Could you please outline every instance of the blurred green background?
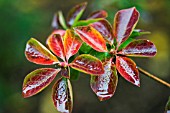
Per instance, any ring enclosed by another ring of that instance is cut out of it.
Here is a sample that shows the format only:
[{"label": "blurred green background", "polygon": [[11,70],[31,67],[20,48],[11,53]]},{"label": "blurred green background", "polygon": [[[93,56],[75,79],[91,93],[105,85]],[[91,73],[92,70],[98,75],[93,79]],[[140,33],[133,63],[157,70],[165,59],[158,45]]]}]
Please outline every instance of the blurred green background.
[{"label": "blurred green background", "polygon": [[[70,8],[79,3],[80,3],[86,0],[0,0],[0,50],[0,58],[1,62],[0,69],[0,113],[57,113],[52,103],[51,92],[52,84],[43,91],[35,96],[24,100],[21,95],[22,83],[25,75],[37,68],[43,67],[45,66],[36,65],[27,61],[24,55],[25,44],[29,38],[34,37],[44,44],[47,37],[52,31],[51,25],[51,21],[54,13],[59,10],[63,10],[65,16]],[[78,81],[72,81],[74,97],[74,106],[73,113],[163,113],[166,102],[170,93],[170,89],[163,85],[149,78],[144,75],[140,74],[141,82],[141,87],[139,88],[134,86],[126,81],[120,76],[118,86],[114,96],[109,100],[102,102],[100,102],[90,88],[89,82],[90,76],[82,74]],[[135,6],[140,11],[141,15],[140,20],[136,28],[147,30],[152,32],[152,34],[144,37],[154,42],[158,50],[156,57],[152,58],[133,58],[137,63],[141,67],[153,74],[169,82],[170,82],[170,62],[169,60],[170,56],[169,52],[170,34],[170,0],[88,0],[88,7],[84,14],[84,18],[92,11],[103,9],[109,12],[108,20],[113,23],[114,13],[121,9]]]}]

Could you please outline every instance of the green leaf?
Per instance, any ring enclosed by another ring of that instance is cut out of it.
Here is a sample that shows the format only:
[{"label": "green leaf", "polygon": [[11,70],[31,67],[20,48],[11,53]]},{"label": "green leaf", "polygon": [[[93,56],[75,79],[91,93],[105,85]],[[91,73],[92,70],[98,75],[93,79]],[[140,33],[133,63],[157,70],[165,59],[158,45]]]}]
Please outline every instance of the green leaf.
[{"label": "green leaf", "polygon": [[100,18],[96,18],[98,19],[94,19],[82,20],[79,21],[72,25],[74,26],[71,27],[82,26],[86,26],[92,23],[97,22],[104,19]]},{"label": "green leaf", "polygon": [[132,33],[129,38],[135,38],[139,36],[150,34],[151,34],[151,32],[138,29],[134,29]]},{"label": "green leaf", "polygon": [[77,70],[88,74],[99,75],[104,73],[104,69],[101,61],[97,58],[88,54],[83,54],[79,56],[74,59],[72,63],[69,64],[71,67]]},{"label": "green leaf", "polygon": [[102,61],[107,59],[111,57],[111,55],[107,52],[98,52],[94,50],[91,50],[90,53],[90,55],[94,56],[95,57],[96,57]]},{"label": "green leaf", "polygon": [[61,25],[64,29],[67,29],[68,28],[65,21],[62,11],[58,11],[59,18],[58,16],[59,20],[59,21]]},{"label": "green leaf", "polygon": [[87,54],[85,53],[89,53],[92,48],[88,45],[85,43],[83,43],[80,49],[81,52]]},{"label": "green leaf", "polygon": [[134,39],[129,37],[129,38],[125,41],[118,47],[118,51],[122,50],[123,49],[127,46],[132,42],[136,39]]}]

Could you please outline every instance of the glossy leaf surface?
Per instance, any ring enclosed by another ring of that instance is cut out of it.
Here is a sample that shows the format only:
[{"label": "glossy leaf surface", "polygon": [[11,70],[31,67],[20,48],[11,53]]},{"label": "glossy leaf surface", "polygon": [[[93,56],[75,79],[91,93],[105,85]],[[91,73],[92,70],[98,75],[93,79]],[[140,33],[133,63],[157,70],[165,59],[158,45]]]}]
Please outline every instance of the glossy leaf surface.
[{"label": "glossy leaf surface", "polygon": [[97,11],[96,11],[92,13],[91,13],[87,19],[91,19],[100,18],[106,18],[108,15],[106,11],[104,10],[99,10]]},{"label": "glossy leaf surface", "polygon": [[22,90],[22,94],[24,98],[26,98],[34,95],[38,93],[44,89],[46,87],[53,81],[57,74],[60,70],[61,69],[45,68],[40,68],[42,69],[38,69],[30,73],[25,77]]},{"label": "glossy leaf surface", "polygon": [[113,44],[113,39],[114,41],[113,35],[112,28],[110,24],[107,20],[101,20],[98,22],[96,22],[90,25],[97,30],[97,31],[101,33],[107,42],[111,45]]},{"label": "glossy leaf surface", "polygon": [[61,78],[54,84],[52,94],[53,94],[52,96],[54,104],[57,110],[62,113],[71,113],[72,111],[73,105],[73,101],[72,88],[71,84],[69,80],[70,79],[63,78]]},{"label": "glossy leaf surface", "polygon": [[129,58],[126,57],[116,56],[116,67],[121,76],[126,79],[126,80],[139,87],[140,85],[139,73],[137,68],[135,62]]},{"label": "glossy leaf surface", "polygon": [[46,65],[50,65],[54,64],[58,62],[58,60],[48,49],[35,39],[33,38],[32,38],[27,42],[25,52],[26,57],[29,61],[37,64]]},{"label": "glossy leaf surface", "polygon": [[87,4],[86,2],[79,4],[72,8],[69,12],[67,18],[67,22],[68,26],[72,26],[74,24],[79,20],[85,9]]},{"label": "glossy leaf surface", "polygon": [[65,61],[65,57],[64,48],[63,41],[60,35],[59,34],[55,34],[51,36],[47,39],[47,43],[50,49],[55,55],[59,57]]},{"label": "glossy leaf surface", "polygon": [[110,60],[103,63],[104,69],[105,71],[103,72],[105,73],[99,76],[91,76],[91,80],[90,84],[92,89],[98,97],[100,101],[106,100],[112,97],[113,96],[116,89],[117,84],[118,80],[117,72],[115,64],[112,63],[112,57]]},{"label": "glossy leaf surface", "polygon": [[80,48],[82,44],[82,40],[77,36],[76,36],[72,30],[67,30],[64,37],[64,43],[65,55],[67,60],[67,62],[69,58],[77,53]]},{"label": "glossy leaf surface", "polygon": [[75,58],[75,60],[73,60],[73,61],[70,65],[71,67],[77,70],[88,74],[92,74],[97,75],[102,74],[104,73],[104,69],[101,61],[95,57],[92,56],[87,54],[83,54]]},{"label": "glossy leaf surface", "polygon": [[155,56],[155,55],[157,51],[157,50],[154,44],[148,40],[135,40],[131,42],[128,46],[118,53],[119,54],[121,54],[129,56],[140,56],[147,57],[151,57]]},{"label": "glossy leaf surface", "polygon": [[139,13],[136,9],[135,7],[131,8],[118,11],[115,16],[114,23],[114,31],[113,29],[114,34],[117,39],[118,45],[119,45],[123,42],[129,37],[136,25],[138,21],[139,17]]},{"label": "glossy leaf surface", "polygon": [[90,46],[97,51],[102,52],[107,52],[106,42],[103,37],[97,30],[90,26],[86,26],[82,27],[78,27],[74,28],[76,32],[84,42],[85,42]]}]

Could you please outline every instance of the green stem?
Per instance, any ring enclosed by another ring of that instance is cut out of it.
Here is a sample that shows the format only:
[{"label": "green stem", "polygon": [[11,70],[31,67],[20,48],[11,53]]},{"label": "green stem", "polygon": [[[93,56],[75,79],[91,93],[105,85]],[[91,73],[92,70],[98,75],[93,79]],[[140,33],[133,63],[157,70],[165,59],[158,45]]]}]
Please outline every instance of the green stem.
[{"label": "green stem", "polygon": [[138,70],[145,75],[146,75],[155,80],[161,83],[162,84],[163,84],[168,87],[170,88],[170,84],[167,82],[159,78],[154,75],[151,74],[143,69],[139,67],[138,66]]}]

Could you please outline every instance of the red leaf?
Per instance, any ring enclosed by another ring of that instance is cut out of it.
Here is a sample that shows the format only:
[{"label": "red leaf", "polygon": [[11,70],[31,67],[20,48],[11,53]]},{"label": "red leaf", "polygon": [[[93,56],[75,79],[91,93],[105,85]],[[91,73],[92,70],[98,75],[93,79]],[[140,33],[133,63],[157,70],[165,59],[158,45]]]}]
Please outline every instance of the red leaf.
[{"label": "red leaf", "polygon": [[51,51],[56,55],[65,61],[64,47],[62,38],[61,37],[59,34],[55,34],[51,36],[47,39],[47,43]]},{"label": "red leaf", "polygon": [[155,56],[155,55],[157,51],[157,50],[154,44],[148,40],[143,40],[139,39],[141,40],[136,40],[130,43],[128,46],[118,53],[119,54],[121,54],[129,56],[138,56],[151,57]]},{"label": "red leaf", "polygon": [[92,13],[91,13],[87,19],[91,19],[100,18],[106,18],[108,15],[106,11],[104,10],[99,10],[97,11],[96,11]]},{"label": "red leaf", "polygon": [[58,111],[62,113],[71,113],[72,111],[73,106],[73,102],[72,89],[71,84],[69,80],[70,79],[62,78],[61,78],[54,84],[53,89],[52,96],[54,104]]},{"label": "red leaf", "polygon": [[44,89],[46,87],[53,81],[57,74],[60,70],[61,69],[45,68],[40,68],[42,69],[38,69],[30,73],[25,77],[22,90],[22,94],[24,98],[26,98],[34,95],[38,93]]},{"label": "red leaf", "polygon": [[74,28],[76,32],[84,42],[85,42],[90,46],[97,51],[102,52],[107,52],[106,42],[103,37],[97,30],[90,26],[81,26],[83,27],[78,27]]},{"label": "red leaf", "polygon": [[132,32],[136,25],[138,21],[139,17],[139,13],[134,6],[133,8],[132,8],[121,10],[120,11],[116,13],[114,21],[114,29],[113,31],[116,38],[117,38],[118,46],[128,38]]},{"label": "red leaf", "polygon": [[116,67],[121,76],[127,80],[128,81],[132,83],[137,86],[141,86],[140,85],[139,73],[138,70],[134,61],[129,58],[125,57],[117,56],[116,59]]},{"label": "red leaf", "polygon": [[67,22],[68,26],[71,26],[78,21],[85,9],[87,5],[87,2],[86,2],[79,4],[72,8],[69,12],[67,18]]},{"label": "red leaf", "polygon": [[112,97],[113,96],[116,89],[117,84],[118,80],[117,72],[115,64],[112,63],[112,57],[110,60],[103,63],[104,69],[105,70],[104,74],[103,74],[99,76],[91,76],[91,80],[90,84],[92,89],[96,94],[98,97],[100,101],[106,100]]},{"label": "red leaf", "polygon": [[55,64],[59,62],[58,60],[48,49],[35,39],[33,38],[31,38],[27,43],[25,51],[26,58],[31,62],[38,64],[45,65],[50,65]]},{"label": "red leaf", "polygon": [[71,64],[70,65],[71,67],[79,71],[89,74],[97,75],[102,74],[104,73],[104,69],[101,61],[95,57],[87,54],[83,54],[75,58]]},{"label": "red leaf", "polygon": [[111,45],[113,44],[113,39],[114,41],[113,35],[112,28],[110,24],[107,20],[103,19],[105,20],[102,20],[98,22],[96,22],[90,25],[93,27],[99,32],[101,33],[107,42]]},{"label": "red leaf", "polygon": [[54,34],[58,34],[62,37],[63,37],[66,31],[61,29],[56,29],[58,30],[55,30],[50,34],[48,38],[52,37]]},{"label": "red leaf", "polygon": [[73,31],[69,30],[67,30],[64,37],[64,45],[65,53],[67,61],[68,61],[70,57],[76,54],[80,48],[82,44],[82,41],[79,37],[75,35]]}]

